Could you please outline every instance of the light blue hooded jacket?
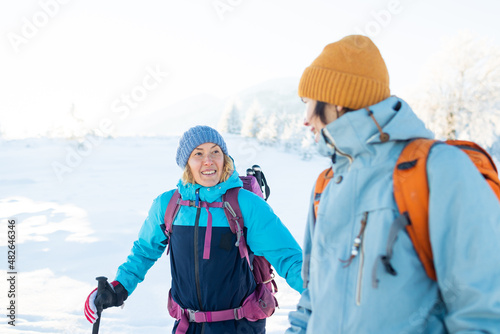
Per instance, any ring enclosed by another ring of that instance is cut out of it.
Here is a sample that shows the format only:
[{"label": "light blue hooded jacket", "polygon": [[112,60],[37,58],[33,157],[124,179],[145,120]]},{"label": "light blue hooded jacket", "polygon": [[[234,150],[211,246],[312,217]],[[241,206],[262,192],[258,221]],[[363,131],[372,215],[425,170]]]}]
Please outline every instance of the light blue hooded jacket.
[{"label": "light blue hooded jacket", "polygon": [[[336,162],[332,164],[334,176],[324,191],[319,205],[316,223],[313,214],[313,197],[305,235],[303,275],[307,288],[302,294],[297,310],[289,314],[291,326],[286,333],[449,333],[500,333],[500,205],[495,195],[466,155],[457,148],[442,144],[434,146],[429,155],[427,166],[429,189],[429,218],[430,236],[438,282],[428,278],[405,230],[400,231],[394,244],[391,263],[398,275],[390,275],[378,259],[387,252],[387,242],[392,224],[399,214],[393,195],[392,173],[398,156],[409,139],[419,137],[431,139],[432,135],[404,101],[396,97],[391,97],[369,108],[384,132],[390,135],[390,141],[381,144],[377,127],[365,109],[349,112],[326,126],[320,147],[324,154],[335,155]],[[349,265],[341,261],[350,257],[354,239],[360,233],[362,220],[366,213],[367,220],[359,253]]]}]

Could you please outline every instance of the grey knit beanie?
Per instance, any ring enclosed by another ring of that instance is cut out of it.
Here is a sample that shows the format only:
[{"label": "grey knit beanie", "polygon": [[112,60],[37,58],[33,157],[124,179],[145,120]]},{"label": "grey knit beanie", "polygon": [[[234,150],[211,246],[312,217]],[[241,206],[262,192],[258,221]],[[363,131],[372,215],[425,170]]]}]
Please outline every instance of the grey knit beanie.
[{"label": "grey knit beanie", "polygon": [[220,134],[214,129],[208,126],[195,126],[186,131],[182,136],[179,141],[179,145],[177,150],[176,159],[177,165],[184,169],[189,159],[190,155],[195,148],[202,144],[207,143],[213,143],[218,145],[221,149],[225,155],[228,155],[226,144],[224,140]]}]

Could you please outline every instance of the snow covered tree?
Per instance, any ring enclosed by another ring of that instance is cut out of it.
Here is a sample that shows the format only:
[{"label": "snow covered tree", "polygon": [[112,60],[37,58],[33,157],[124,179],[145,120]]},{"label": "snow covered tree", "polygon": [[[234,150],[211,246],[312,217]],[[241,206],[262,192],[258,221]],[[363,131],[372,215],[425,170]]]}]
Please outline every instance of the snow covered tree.
[{"label": "snow covered tree", "polygon": [[267,145],[271,145],[275,144],[278,140],[278,130],[277,132],[278,124],[277,125],[278,121],[277,115],[273,113],[265,121],[257,135],[257,139],[262,143]]},{"label": "snow covered tree", "polygon": [[313,147],[317,144],[315,142],[314,137],[311,133],[307,133],[301,137],[301,155],[303,160],[310,160],[315,152],[315,147]]},{"label": "snow covered tree", "polygon": [[84,120],[77,111],[74,102],[69,109],[69,110],[59,117],[56,118],[54,122],[47,131],[47,136],[57,138],[65,138],[71,140],[82,140],[90,131],[86,126]]},{"label": "snow covered tree", "polygon": [[429,74],[422,82],[419,90],[423,92],[413,105],[416,111],[424,120],[429,128],[441,139],[461,139],[474,141],[486,148],[490,148],[498,138],[500,131],[500,50],[483,40],[478,39],[467,33],[461,33],[447,44],[428,67]]},{"label": "snow covered tree", "polygon": [[296,150],[300,148],[302,144],[302,141],[307,130],[307,127],[304,127],[302,117],[295,115],[288,115],[285,117],[283,117],[283,131],[281,132],[280,139],[281,143],[283,144],[286,151]]},{"label": "snow covered tree", "polygon": [[239,105],[235,100],[230,100],[227,104],[222,114],[218,124],[218,130],[223,133],[236,134],[240,134],[241,130],[240,110]]},{"label": "snow covered tree", "polygon": [[245,137],[249,137],[253,138],[256,137],[260,130],[261,126],[261,122],[263,115],[261,106],[257,100],[254,100],[250,107],[246,110],[245,117],[243,124],[242,123],[241,135]]}]

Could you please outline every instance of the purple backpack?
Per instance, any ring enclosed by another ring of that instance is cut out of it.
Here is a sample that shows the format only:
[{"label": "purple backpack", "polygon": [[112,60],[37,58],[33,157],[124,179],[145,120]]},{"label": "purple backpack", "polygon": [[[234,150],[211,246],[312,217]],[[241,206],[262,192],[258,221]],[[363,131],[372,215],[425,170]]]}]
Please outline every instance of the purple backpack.
[{"label": "purple backpack", "polygon": [[[264,285],[268,290],[274,294],[278,291],[277,285],[274,279],[274,274],[270,263],[262,256],[254,256],[251,264],[244,232],[244,222],[238,201],[238,194],[241,188],[237,187],[228,190],[222,197],[223,201],[214,203],[200,202],[195,204],[206,208],[209,215],[209,219],[207,225],[207,230],[211,230],[211,215],[207,208],[212,207],[216,207],[223,208],[231,230],[238,237],[235,246],[238,246],[241,257],[245,257],[253,273],[256,283]],[[258,165],[255,165],[251,168],[247,169],[247,176],[239,176],[243,183],[243,188],[256,194],[265,200],[269,197],[270,191],[263,173]],[[181,205],[194,206],[190,201],[183,201],[177,189],[170,200],[165,213],[165,234],[170,238],[173,222]],[[209,259],[211,233],[205,237],[204,258]],[[264,197],[261,187],[264,187],[266,197]],[[170,243],[167,250],[167,255],[170,247]]]}]

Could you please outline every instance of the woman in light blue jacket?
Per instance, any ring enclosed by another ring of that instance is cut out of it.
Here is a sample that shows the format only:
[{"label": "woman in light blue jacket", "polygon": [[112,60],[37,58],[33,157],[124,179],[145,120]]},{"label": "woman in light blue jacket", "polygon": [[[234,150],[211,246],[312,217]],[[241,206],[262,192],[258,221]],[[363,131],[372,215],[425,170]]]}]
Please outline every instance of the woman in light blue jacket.
[{"label": "woman in light blue jacket", "polygon": [[459,149],[446,145],[435,145],[429,154],[427,165],[429,192],[429,228],[437,282],[428,277],[405,230],[400,231],[392,247],[393,253],[391,263],[397,275],[389,273],[378,258],[386,253],[392,223],[399,215],[393,195],[392,175],[398,156],[409,140],[416,138],[433,138],[432,134],[402,99],[390,95],[388,72],[379,51],[369,38],[361,36],[349,36],[326,47],[317,59],[304,72],[299,87],[299,94],[306,105],[305,125],[310,127],[315,135],[321,152],[331,158],[334,176],[322,194],[316,217],[313,205],[315,198],[313,193],[304,244],[303,276],[306,288],[296,310],[290,313],[290,327],[286,333],[495,333],[500,333],[500,205],[493,192],[467,156]]}]

